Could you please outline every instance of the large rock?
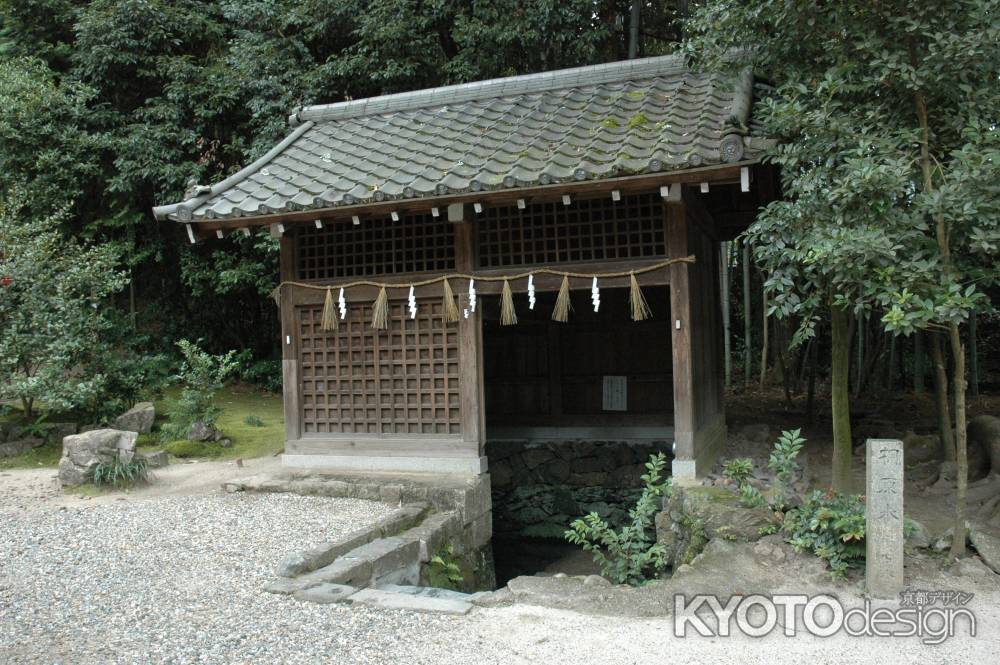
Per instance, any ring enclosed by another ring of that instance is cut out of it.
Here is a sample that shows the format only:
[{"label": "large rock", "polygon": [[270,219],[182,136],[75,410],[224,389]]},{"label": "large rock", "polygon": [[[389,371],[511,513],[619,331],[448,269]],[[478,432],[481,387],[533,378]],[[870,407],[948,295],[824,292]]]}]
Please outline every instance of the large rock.
[{"label": "large rock", "polygon": [[66,437],[63,441],[63,455],[60,461],[58,477],[63,486],[77,486],[91,481],[95,467],[101,463],[107,464],[113,462],[120,454],[130,459],[134,452],[137,435],[135,432],[110,429],[100,429]]},{"label": "large rock", "polygon": [[152,402],[140,402],[130,409],[116,418],[113,423],[113,428],[118,430],[135,432],[141,434],[150,433],[155,419],[155,408]]},{"label": "large rock", "polygon": [[987,453],[992,473],[1000,474],[1000,418],[988,415],[981,415],[969,421],[967,430],[970,446],[977,445]]},{"label": "large rock", "polygon": [[0,443],[0,458],[17,456],[34,448],[44,445],[45,439],[34,437],[26,437],[24,438]]},{"label": "large rock", "polygon": [[741,542],[758,541],[774,523],[774,514],[768,507],[745,508],[735,493],[726,489],[711,487],[696,486],[691,487],[674,487],[671,495],[665,504],[666,518],[660,517],[656,520],[658,542],[664,544],[667,550],[667,556],[675,570],[681,565],[688,563],[699,554],[707,543],[716,539]]},{"label": "large rock", "polygon": [[969,532],[969,540],[978,553],[986,565],[990,567],[995,573],[1000,573],[1000,531],[993,529],[989,529],[979,525],[971,525]]}]

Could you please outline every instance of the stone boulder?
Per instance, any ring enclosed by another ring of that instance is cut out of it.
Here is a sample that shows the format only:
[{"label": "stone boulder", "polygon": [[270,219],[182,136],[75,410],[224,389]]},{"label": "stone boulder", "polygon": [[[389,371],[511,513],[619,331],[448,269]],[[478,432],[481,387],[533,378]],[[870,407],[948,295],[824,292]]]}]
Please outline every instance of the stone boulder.
[{"label": "stone boulder", "polygon": [[1000,530],[990,528],[980,525],[974,524],[970,526],[969,535],[969,541],[985,564],[996,573],[1000,574]]},{"label": "stone boulder", "polygon": [[716,487],[693,486],[689,487],[674,487],[671,495],[665,503],[665,511],[656,518],[657,540],[667,548],[667,557],[675,568],[688,563],[711,541],[717,539],[740,542],[751,542],[760,539],[775,522],[773,511],[766,507],[748,508],[742,505],[738,496],[730,490]]},{"label": "stone boulder", "polygon": [[212,424],[201,421],[197,421],[190,426],[186,432],[185,439],[192,441],[217,441],[222,438],[222,433]]},{"label": "stone boulder", "polygon": [[94,470],[99,463],[107,464],[112,462],[120,455],[130,460],[134,452],[137,435],[135,432],[110,429],[99,429],[80,434],[68,436],[63,441],[63,454],[59,464],[58,478],[63,486],[76,486],[84,484],[92,480]]},{"label": "stone boulder", "polygon": [[0,458],[16,456],[45,444],[45,439],[29,436],[22,438],[8,441],[0,443]]},{"label": "stone boulder", "polygon": [[988,415],[981,415],[969,421],[967,430],[970,448],[977,446],[986,452],[989,459],[992,473],[1000,474],[1000,418]]},{"label": "stone boulder", "polygon": [[155,417],[155,408],[152,402],[140,402],[130,409],[117,417],[112,424],[113,428],[117,430],[135,432],[141,434],[146,434],[151,432]]}]

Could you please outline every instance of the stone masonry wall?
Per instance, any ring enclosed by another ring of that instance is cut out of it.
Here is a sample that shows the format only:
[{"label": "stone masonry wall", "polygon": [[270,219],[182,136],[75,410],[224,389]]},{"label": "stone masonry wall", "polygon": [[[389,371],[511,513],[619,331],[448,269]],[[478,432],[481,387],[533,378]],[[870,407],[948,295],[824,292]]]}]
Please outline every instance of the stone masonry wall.
[{"label": "stone masonry wall", "polygon": [[627,517],[627,512],[638,496],[646,463],[650,456],[662,451],[670,457],[670,443],[666,441],[570,441],[495,441],[487,443],[487,454],[492,482],[492,497],[494,513],[494,530],[501,534],[560,538],[571,521],[590,512],[596,512],[606,519],[617,523]]}]

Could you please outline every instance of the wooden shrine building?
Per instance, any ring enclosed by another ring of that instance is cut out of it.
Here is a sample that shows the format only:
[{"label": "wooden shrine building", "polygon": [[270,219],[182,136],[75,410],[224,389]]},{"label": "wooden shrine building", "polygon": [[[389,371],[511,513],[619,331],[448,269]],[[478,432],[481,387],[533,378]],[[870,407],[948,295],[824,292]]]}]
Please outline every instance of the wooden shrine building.
[{"label": "wooden shrine building", "polygon": [[213,186],[195,186],[185,201],[155,208],[155,216],[184,224],[191,243],[266,226],[280,239],[281,306],[286,466],[344,471],[483,473],[488,469],[484,444],[493,437],[623,440],[656,437],[674,441],[673,476],[690,479],[710,468],[725,439],[719,243],[738,234],[773,193],[771,172],[758,164],[765,143],[753,130],[754,81],[749,71],[733,78],[692,72],[677,57],[659,57],[430,89],[299,109],[291,117],[292,132],[259,160]]}]

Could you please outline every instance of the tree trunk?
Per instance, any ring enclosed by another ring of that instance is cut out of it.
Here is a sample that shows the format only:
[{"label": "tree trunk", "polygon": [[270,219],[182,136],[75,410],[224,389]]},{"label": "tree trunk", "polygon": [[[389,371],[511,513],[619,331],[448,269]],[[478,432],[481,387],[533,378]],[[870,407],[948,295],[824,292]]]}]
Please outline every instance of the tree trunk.
[{"label": "tree trunk", "polygon": [[33,408],[34,400],[35,399],[31,398],[21,397],[22,404],[23,416],[26,421],[32,420],[34,415]]},{"label": "tree trunk", "polygon": [[894,395],[895,387],[896,371],[897,349],[897,340],[895,335],[892,335],[890,342],[890,347],[888,359],[888,365],[886,385],[886,389],[890,396]]},{"label": "tree trunk", "polygon": [[852,488],[851,467],[852,449],[849,394],[850,337],[849,330],[849,312],[847,308],[831,305],[831,402],[833,426],[833,439],[832,482],[834,490],[841,493],[850,493]]},{"label": "tree trunk", "polygon": [[937,334],[931,334],[929,341],[932,363],[934,367],[934,379],[935,397],[938,414],[939,436],[944,459],[948,461],[955,461],[955,449],[951,424],[948,396],[948,379],[940,340]]},{"label": "tree trunk", "polygon": [[639,49],[638,45],[639,37],[639,31],[641,8],[642,4],[640,0],[633,0],[631,6],[629,28],[628,59],[634,59],[638,57]]},{"label": "tree trunk", "polygon": [[744,364],[745,386],[749,388],[752,372],[752,329],[751,306],[750,253],[749,243],[745,242],[743,247],[742,266],[742,275],[744,307]]},{"label": "tree trunk", "polygon": [[866,325],[867,317],[863,314],[856,318],[857,323],[856,328],[857,336],[856,359],[856,365],[854,395],[855,399],[860,396],[864,374],[865,343]]},{"label": "tree trunk", "polygon": [[806,416],[807,424],[811,426],[814,422],[814,410],[815,382],[818,357],[818,337],[811,340],[808,356],[808,381],[806,405]]},{"label": "tree trunk", "polygon": [[975,312],[971,312],[969,320],[968,334],[969,342],[969,394],[974,398],[979,397],[979,370],[977,340],[977,316]]},{"label": "tree trunk", "polygon": [[764,390],[768,355],[769,335],[768,314],[768,294],[764,288],[762,300],[762,339],[761,362],[759,379],[760,389]]},{"label": "tree trunk", "polygon": [[720,269],[720,287],[722,303],[722,317],[724,333],[724,372],[725,386],[728,390],[731,386],[732,379],[731,336],[731,331],[729,275],[729,242],[721,242],[720,247],[721,256]]},{"label": "tree trunk", "polygon": [[957,478],[956,509],[954,532],[951,548],[951,558],[964,557],[966,535],[965,522],[966,502],[968,479],[967,439],[965,392],[965,349],[962,343],[958,325],[952,321],[949,325],[949,336],[954,364],[953,384],[956,427],[955,431]]},{"label": "tree trunk", "polygon": [[924,333],[918,330],[914,336],[914,392],[918,394],[925,392],[925,374]]}]

